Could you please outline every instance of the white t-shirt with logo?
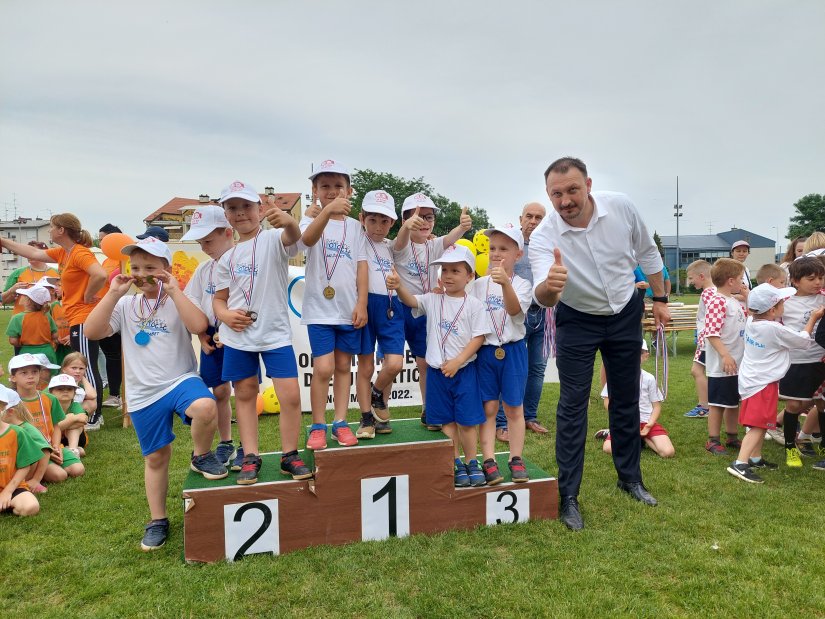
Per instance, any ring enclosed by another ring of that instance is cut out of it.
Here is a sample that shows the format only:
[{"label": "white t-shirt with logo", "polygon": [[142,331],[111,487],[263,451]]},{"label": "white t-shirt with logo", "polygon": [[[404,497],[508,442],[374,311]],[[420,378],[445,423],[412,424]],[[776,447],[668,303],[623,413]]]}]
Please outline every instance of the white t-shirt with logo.
[{"label": "white t-shirt with logo", "polygon": [[430,291],[437,286],[439,266],[431,263],[442,256],[445,250],[444,245],[444,237],[438,237],[421,244],[410,241],[399,250],[393,249],[393,257],[397,272],[405,288],[412,294],[423,294]]},{"label": "white t-shirt with logo", "polygon": [[[471,291],[472,295],[480,300],[484,307],[489,329],[488,333],[485,339],[485,344],[499,346],[497,345],[523,340],[526,334],[525,315],[532,302],[532,286],[530,282],[516,275],[512,278],[512,284],[517,296],[521,310],[519,314],[512,316],[508,314],[505,308],[502,286],[492,281],[489,275],[478,279],[473,282]],[[504,326],[500,342],[496,330],[496,326],[500,331],[503,319]]]},{"label": "white t-shirt with logo", "polygon": [[[784,312],[782,318],[783,324],[796,331],[803,330],[807,323],[813,311],[825,304],[825,296],[816,293],[816,295],[798,296],[796,295],[787,299],[784,303]],[[790,363],[795,364],[803,364],[819,362],[825,355],[825,350],[813,341],[809,347],[797,347],[790,350]],[[818,320],[814,327],[814,334],[819,323]]]},{"label": "white t-shirt with logo", "polygon": [[359,261],[366,261],[369,266],[369,292],[375,294],[388,295],[385,278],[391,274],[393,266],[392,241],[386,238],[379,242],[372,241],[364,232],[363,253],[358,257]]},{"label": "white t-shirt with logo", "polygon": [[[645,370],[641,370],[640,377],[640,391],[639,400],[640,424],[645,424],[650,421],[653,410],[653,403],[663,401],[664,397],[657,385],[655,377]],[[606,383],[601,392],[601,397],[605,398],[609,397]]]},{"label": "white t-shirt with logo", "polygon": [[703,334],[706,345],[706,376],[711,377],[724,377],[729,375],[724,371],[721,358],[714,347],[707,341],[709,337],[719,337],[738,367],[741,362],[744,351],[744,334],[746,319],[745,313],[739,301],[732,296],[728,297],[717,293],[709,299],[705,317],[705,325]]},{"label": "white t-shirt with logo", "polygon": [[[198,376],[196,359],[191,336],[184,325],[172,300],[165,296],[156,312],[152,314],[156,299],[148,299],[149,309],[143,301],[143,293],[122,297],[115,306],[109,324],[114,333],[121,333],[125,368],[125,380],[126,398],[132,411],[142,409],[162,398],[185,379]],[[142,329],[150,338],[148,345],[142,346],[135,342],[135,337]]]},{"label": "white t-shirt with logo", "polygon": [[218,262],[211,259],[199,264],[192,275],[184,290],[185,295],[197,306],[204,312],[211,326],[216,325],[216,319],[213,306],[213,301],[216,290],[216,281],[215,277]]},{"label": "white t-shirt with logo", "polygon": [[754,320],[750,316],[746,323],[744,355],[739,368],[738,378],[739,392],[742,399],[752,396],[768,385],[778,381],[785,376],[791,363],[791,351],[805,350],[814,343],[806,331],[797,331],[775,321],[763,320]]},{"label": "white t-shirt with logo", "polygon": [[[262,230],[256,238],[241,242],[221,256],[214,274],[216,290],[229,289],[227,305],[229,309],[251,310],[257,313],[257,320],[241,332],[236,332],[223,322],[218,329],[221,343],[236,349],[255,352],[273,350],[291,344],[292,336],[289,321],[287,290],[289,282],[288,269],[288,260],[299,253],[297,243],[284,248],[281,229]],[[251,301],[248,305],[243,292],[248,292],[252,283]],[[234,283],[230,274],[230,267],[234,274]],[[253,277],[253,248],[254,252],[254,282]]]},{"label": "white t-shirt with logo", "polygon": [[[301,324],[350,325],[357,300],[357,264],[360,256],[365,255],[363,248],[364,238],[362,227],[355,219],[348,217],[344,220],[329,220],[322,236],[316,244],[308,248],[302,243],[298,243],[302,248],[306,248],[305,288],[303,302]],[[302,234],[314,219],[305,216],[300,223]],[[334,288],[334,297],[328,300],[324,295],[324,289],[328,286]],[[333,272],[328,281],[326,269]]]},{"label": "white t-shirt with logo", "polygon": [[[474,337],[488,334],[491,328],[482,302],[472,295],[466,294],[462,297],[451,297],[445,294],[428,293],[423,295],[414,295],[419,306],[411,311],[414,317],[427,316],[427,345],[426,362],[430,367],[440,368],[444,362],[456,358]],[[462,367],[475,360],[474,354]]]}]

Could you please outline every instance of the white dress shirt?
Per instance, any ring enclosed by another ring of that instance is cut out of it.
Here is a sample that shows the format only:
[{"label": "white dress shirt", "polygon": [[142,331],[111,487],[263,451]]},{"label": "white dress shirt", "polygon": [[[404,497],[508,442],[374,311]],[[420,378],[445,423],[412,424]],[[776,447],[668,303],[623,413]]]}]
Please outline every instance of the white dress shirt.
[{"label": "white dress shirt", "polygon": [[560,299],[565,304],[581,312],[597,315],[612,315],[620,312],[636,292],[633,272],[637,262],[647,276],[663,270],[663,263],[652,237],[628,196],[617,192],[598,191],[590,193],[594,203],[594,211],[586,229],[569,226],[555,210],[542,220],[531,236],[529,257],[533,273],[534,289],[543,284],[554,261],[553,248],[558,247],[568,271],[568,278]]}]

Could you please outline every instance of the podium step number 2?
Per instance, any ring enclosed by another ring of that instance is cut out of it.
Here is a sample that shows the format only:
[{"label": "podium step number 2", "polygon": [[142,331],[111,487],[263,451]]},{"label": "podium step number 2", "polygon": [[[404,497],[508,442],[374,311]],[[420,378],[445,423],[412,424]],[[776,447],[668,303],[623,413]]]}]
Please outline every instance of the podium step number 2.
[{"label": "podium step number 2", "polygon": [[409,475],[404,475],[367,478],[361,480],[361,536],[363,541],[374,540],[382,540],[391,537],[407,537],[410,533],[409,500]]},{"label": "podium step number 2", "polygon": [[247,555],[265,553],[276,555],[280,553],[278,507],[278,499],[273,499],[246,503],[237,503],[224,505],[225,559],[230,562],[239,560]]}]

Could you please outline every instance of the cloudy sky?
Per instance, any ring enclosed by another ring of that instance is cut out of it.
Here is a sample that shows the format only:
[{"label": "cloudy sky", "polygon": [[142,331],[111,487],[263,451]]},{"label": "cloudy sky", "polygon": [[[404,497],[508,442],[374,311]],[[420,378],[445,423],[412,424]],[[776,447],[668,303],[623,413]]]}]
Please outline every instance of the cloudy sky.
[{"label": "cloudy sky", "polygon": [[514,219],[523,202],[538,199],[548,205],[541,174],[551,160],[570,153],[587,161],[595,187],[626,192],[635,200],[649,225],[661,234],[675,234],[675,184],[680,176],[681,234],[718,232],[737,226],[783,241],[793,203],[808,192],[824,193],[825,6],[820,0],[774,1],[745,0],[677,2],[444,1],[388,2],[171,1],[116,2],[1,0],[0,13],[0,218],[16,199],[19,215],[48,217],[49,212],[74,211],[93,232],[110,220],[132,233],[143,229],[142,218],[174,196],[218,195],[221,187],[236,178],[282,191],[307,192],[310,162],[332,157],[350,166],[427,179],[443,195],[487,210],[495,224]]}]

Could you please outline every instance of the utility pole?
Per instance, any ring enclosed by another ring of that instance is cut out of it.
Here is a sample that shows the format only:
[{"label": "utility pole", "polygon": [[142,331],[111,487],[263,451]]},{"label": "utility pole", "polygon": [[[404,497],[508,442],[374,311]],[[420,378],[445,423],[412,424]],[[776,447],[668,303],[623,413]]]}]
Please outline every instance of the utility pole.
[{"label": "utility pole", "polygon": [[681,294],[680,285],[680,266],[681,262],[680,251],[680,243],[679,222],[682,215],[682,210],[683,206],[679,203],[679,180],[677,175],[676,180],[676,204],[673,206],[675,211],[674,216],[676,219],[676,292],[677,296]]}]

